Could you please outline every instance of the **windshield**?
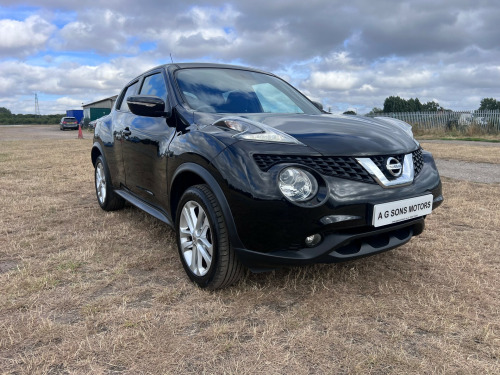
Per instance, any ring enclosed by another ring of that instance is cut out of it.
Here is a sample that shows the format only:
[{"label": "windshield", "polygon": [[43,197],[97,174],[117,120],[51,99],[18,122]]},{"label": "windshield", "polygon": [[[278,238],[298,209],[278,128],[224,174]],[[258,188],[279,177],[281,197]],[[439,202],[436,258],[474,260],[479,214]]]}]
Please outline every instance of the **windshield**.
[{"label": "windshield", "polygon": [[179,70],[176,75],[177,82],[184,99],[192,109],[202,112],[221,113],[294,113],[317,114],[322,113],[314,105],[295,89],[280,79],[270,75],[244,70],[220,68],[194,68]]}]

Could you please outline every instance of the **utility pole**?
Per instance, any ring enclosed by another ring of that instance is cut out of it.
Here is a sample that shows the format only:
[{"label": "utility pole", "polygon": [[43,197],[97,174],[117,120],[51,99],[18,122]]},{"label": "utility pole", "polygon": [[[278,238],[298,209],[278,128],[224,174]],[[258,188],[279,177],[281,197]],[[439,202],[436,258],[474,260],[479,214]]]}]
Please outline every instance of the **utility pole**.
[{"label": "utility pole", "polygon": [[35,91],[35,115],[39,116],[41,115],[40,112],[39,104],[38,99],[37,93]]}]

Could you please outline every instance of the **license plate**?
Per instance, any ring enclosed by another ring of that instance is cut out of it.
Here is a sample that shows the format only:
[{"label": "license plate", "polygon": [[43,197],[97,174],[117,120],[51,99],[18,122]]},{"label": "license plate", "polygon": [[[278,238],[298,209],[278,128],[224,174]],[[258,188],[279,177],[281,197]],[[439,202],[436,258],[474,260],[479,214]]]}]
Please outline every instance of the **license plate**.
[{"label": "license plate", "polygon": [[427,195],[408,199],[380,204],[374,206],[372,223],[374,227],[378,227],[403,221],[415,218],[429,214],[432,212],[433,194],[429,194]]}]

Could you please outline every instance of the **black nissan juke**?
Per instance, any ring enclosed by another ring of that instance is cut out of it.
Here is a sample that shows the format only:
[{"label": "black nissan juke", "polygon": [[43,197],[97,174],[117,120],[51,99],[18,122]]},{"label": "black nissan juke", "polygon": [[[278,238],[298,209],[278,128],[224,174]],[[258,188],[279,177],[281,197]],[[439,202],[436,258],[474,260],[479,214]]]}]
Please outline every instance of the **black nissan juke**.
[{"label": "black nissan juke", "polygon": [[289,84],[272,74],[244,67],[215,64],[184,63],[159,66],[135,78],[122,90],[111,113],[97,121],[91,155],[95,171],[95,184],[98,203],[105,210],[118,210],[127,201],[175,228],[180,258],[188,276],[201,287],[215,289],[231,285],[241,277],[245,267],[258,271],[289,265],[338,262],[362,257],[399,247],[424,230],[424,218],[443,202],[440,177],[431,154],[423,150],[413,136],[410,124],[391,118],[332,115],[323,111],[319,103],[312,102]]}]

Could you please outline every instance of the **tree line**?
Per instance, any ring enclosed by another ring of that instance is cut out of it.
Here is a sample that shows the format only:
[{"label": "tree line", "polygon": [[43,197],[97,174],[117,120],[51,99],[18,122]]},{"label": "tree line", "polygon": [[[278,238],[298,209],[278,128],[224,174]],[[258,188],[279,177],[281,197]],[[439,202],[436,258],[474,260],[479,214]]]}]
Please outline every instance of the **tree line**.
[{"label": "tree line", "polygon": [[10,110],[4,107],[0,107],[0,125],[7,125],[30,124],[59,124],[60,120],[65,114],[42,115],[28,114],[12,114]]},{"label": "tree line", "polygon": [[[393,113],[406,112],[428,112],[447,111],[447,110],[434,101],[430,101],[424,104],[417,98],[404,99],[398,96],[391,96],[386,98],[384,102],[383,109],[375,107],[369,114]],[[489,110],[491,111],[500,110],[500,101],[493,98],[483,98],[480,103],[479,111]]]}]

